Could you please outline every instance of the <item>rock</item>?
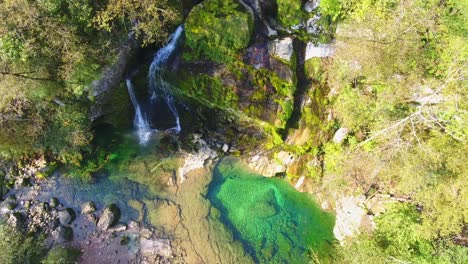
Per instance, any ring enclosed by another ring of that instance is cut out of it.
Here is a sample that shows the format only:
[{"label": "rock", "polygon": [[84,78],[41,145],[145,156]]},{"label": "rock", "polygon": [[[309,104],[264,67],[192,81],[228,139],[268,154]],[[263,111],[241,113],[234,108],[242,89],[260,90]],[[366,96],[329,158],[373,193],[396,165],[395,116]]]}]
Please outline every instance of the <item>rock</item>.
[{"label": "rock", "polygon": [[60,202],[59,204],[59,199],[55,197],[54,197],[50,199],[49,203],[51,208],[55,208],[59,206]]},{"label": "rock", "polygon": [[73,229],[70,227],[59,226],[54,230],[51,233],[52,238],[58,243],[63,243],[71,241],[73,238]]},{"label": "rock", "polygon": [[124,235],[125,236],[122,236],[120,241],[120,245],[128,245],[130,241],[130,238],[128,236]]},{"label": "rock", "polygon": [[103,230],[107,230],[111,227],[117,223],[120,218],[120,209],[114,204],[110,204],[104,211],[98,221],[97,226],[99,229]]},{"label": "rock", "polygon": [[273,159],[268,157],[268,156],[261,154],[257,154],[249,159],[248,162],[249,167],[255,171],[256,172],[266,177],[272,177],[280,173],[282,173],[286,172],[286,167],[284,163],[280,164]]},{"label": "rock", "polygon": [[319,4],[320,4],[320,0],[310,0],[305,3],[303,8],[306,12],[310,13],[318,8]]},{"label": "rock", "polygon": [[85,203],[81,206],[81,213],[84,214],[91,214],[95,212],[96,210],[96,206],[94,202],[90,201]]},{"label": "rock", "polygon": [[42,210],[42,211],[47,212],[49,212],[51,209],[50,205],[48,204],[50,203],[44,202],[43,202],[40,207]]},{"label": "rock", "polygon": [[15,184],[15,188],[19,189],[23,187],[26,187],[31,185],[31,179],[28,177],[20,177],[16,179]]},{"label": "rock", "polygon": [[224,144],[222,147],[222,151],[225,153],[229,151],[229,145],[228,144]]},{"label": "rock", "polygon": [[342,245],[346,237],[351,237],[359,233],[359,229],[363,220],[367,213],[363,208],[365,197],[361,196],[357,197],[349,196],[347,197],[342,197],[336,201],[336,220],[333,232],[337,240],[338,240]]},{"label": "rock", "polygon": [[27,199],[24,203],[24,207],[27,209],[29,209],[31,207],[32,203],[32,201],[28,200]]},{"label": "rock", "polygon": [[96,216],[93,214],[88,214],[87,216],[87,220],[97,225],[98,220]]},{"label": "rock", "polygon": [[168,239],[148,240],[150,239],[141,238],[140,241],[140,246],[141,254],[145,257],[152,259],[156,257],[157,256],[161,256],[167,258],[171,256],[173,252],[172,253],[172,249],[170,245],[170,241]]},{"label": "rock", "polygon": [[66,209],[58,212],[58,216],[59,220],[62,225],[68,225],[72,223],[75,220],[76,216],[76,215],[73,209],[69,208]]},{"label": "rock", "polygon": [[48,224],[48,226],[50,230],[54,230],[60,226],[60,221],[59,219],[55,219],[51,221]]},{"label": "rock", "polygon": [[15,209],[18,204],[14,195],[11,195],[3,201],[3,206],[2,206],[4,211],[10,211]]},{"label": "rock", "polygon": [[25,219],[23,215],[21,213],[17,212],[11,214],[7,221],[7,224],[16,229],[19,229],[23,227],[25,223]]},{"label": "rock", "polygon": [[118,223],[120,224],[116,224],[116,225],[109,229],[109,231],[114,232],[121,232],[127,230],[127,225],[123,223]]},{"label": "rock", "polygon": [[292,38],[288,37],[286,37],[287,38],[273,40],[268,42],[268,47],[269,53],[270,55],[281,59],[289,62],[291,59],[293,52],[293,42]]},{"label": "rock", "polygon": [[185,153],[184,158],[184,165],[178,169],[178,174],[180,178],[180,183],[183,183],[185,180],[185,175],[191,171],[202,168],[204,168],[207,163],[217,158],[217,152],[210,148],[206,142],[202,139],[194,136],[194,142],[200,146],[196,153]]},{"label": "rock", "polygon": [[340,144],[344,141],[347,136],[349,132],[349,129],[343,127],[339,129],[335,132],[333,139],[332,139],[334,143],[339,144]]},{"label": "rock", "polygon": [[307,20],[306,25],[306,30],[308,33],[309,34],[318,34],[321,28],[318,22],[320,20],[320,16],[319,15],[315,15],[315,16]]},{"label": "rock", "polygon": [[323,201],[321,204],[321,208],[325,210],[329,210],[330,209],[330,205],[327,201]]},{"label": "rock", "polygon": [[315,45],[314,43],[310,42],[307,45],[306,49],[305,60],[312,59],[310,58],[318,57],[322,58],[332,56],[334,52],[334,50],[331,44],[321,44]]}]

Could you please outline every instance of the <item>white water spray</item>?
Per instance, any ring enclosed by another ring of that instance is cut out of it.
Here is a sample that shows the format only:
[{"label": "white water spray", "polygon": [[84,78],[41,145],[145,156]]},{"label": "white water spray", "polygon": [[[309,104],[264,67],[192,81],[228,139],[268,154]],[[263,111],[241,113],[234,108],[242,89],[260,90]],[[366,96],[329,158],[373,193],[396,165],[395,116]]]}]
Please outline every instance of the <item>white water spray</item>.
[{"label": "white water spray", "polygon": [[153,61],[150,66],[149,73],[148,73],[150,93],[153,93],[151,98],[154,102],[159,96],[163,98],[171,112],[175,120],[175,126],[167,130],[172,132],[179,133],[181,130],[180,119],[176,108],[174,103],[174,99],[170,92],[170,85],[162,79],[161,74],[161,70],[175,50],[179,39],[181,36],[183,31],[183,27],[181,24],[177,29],[172,35],[170,40],[167,45],[160,49],[155,55]]},{"label": "white water spray", "polygon": [[[174,99],[170,92],[170,85],[161,78],[161,71],[167,63],[169,59],[176,49],[177,43],[183,32],[183,27],[181,24],[172,35],[168,43],[156,53],[150,67],[148,75],[149,81],[149,91],[151,106],[156,103],[158,98],[162,98],[167,105],[175,120],[175,126],[166,130],[168,132],[175,132],[177,135],[181,130],[180,119],[174,103]],[[135,90],[131,81],[131,79],[126,79],[127,88],[133,105],[135,109],[134,126],[136,130],[140,144],[145,145],[150,139],[153,133],[158,131],[155,129],[151,128],[150,118],[139,103],[135,95]]]},{"label": "white water spray", "polygon": [[140,144],[144,145],[148,142],[150,138],[153,131],[154,131],[150,126],[149,120],[146,114],[142,111],[141,107],[136,98],[133,85],[130,79],[126,79],[126,83],[127,87],[130,97],[132,103],[135,109],[135,115],[133,124],[136,129]]}]

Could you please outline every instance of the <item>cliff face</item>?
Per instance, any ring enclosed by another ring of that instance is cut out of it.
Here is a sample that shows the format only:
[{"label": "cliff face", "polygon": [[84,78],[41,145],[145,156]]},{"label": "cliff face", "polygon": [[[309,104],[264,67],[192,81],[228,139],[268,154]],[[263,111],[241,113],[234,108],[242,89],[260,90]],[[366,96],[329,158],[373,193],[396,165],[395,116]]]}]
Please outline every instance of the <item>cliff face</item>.
[{"label": "cliff face", "polygon": [[[189,98],[207,107],[223,111],[236,117],[238,127],[247,127],[253,124],[257,131],[245,136],[235,135],[230,141],[241,141],[249,146],[244,148],[251,158],[260,155],[256,160],[266,163],[252,165],[261,169],[265,164],[276,164],[282,169],[274,173],[286,173],[292,176],[302,176],[319,171],[320,164],[313,155],[302,155],[318,146],[327,136],[325,97],[327,92],[325,82],[321,72],[322,65],[330,53],[311,53],[310,49],[319,47],[315,43],[328,41],[331,30],[327,18],[321,18],[318,14],[318,2],[309,1],[304,4],[300,1],[248,0],[243,1],[207,0],[195,7],[188,15],[185,25],[186,40],[179,66],[169,77],[177,93],[182,97]],[[282,150],[298,158],[287,164],[276,158]]]}]

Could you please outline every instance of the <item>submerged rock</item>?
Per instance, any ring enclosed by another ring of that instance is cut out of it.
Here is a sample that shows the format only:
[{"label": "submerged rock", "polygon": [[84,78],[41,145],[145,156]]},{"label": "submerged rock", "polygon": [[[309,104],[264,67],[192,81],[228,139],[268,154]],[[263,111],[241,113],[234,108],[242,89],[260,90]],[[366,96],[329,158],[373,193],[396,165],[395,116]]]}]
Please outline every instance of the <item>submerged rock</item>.
[{"label": "submerged rock", "polygon": [[51,234],[53,239],[58,243],[63,243],[71,241],[73,238],[73,229],[70,227],[69,227],[60,226],[53,230]]},{"label": "submerged rock", "polygon": [[117,223],[120,218],[121,213],[119,208],[114,204],[110,204],[104,211],[99,219],[97,223],[97,227],[102,230],[107,230],[111,227]]},{"label": "submerged rock", "polygon": [[66,209],[58,212],[58,216],[59,220],[62,225],[68,225],[72,223],[75,220],[76,216],[76,215],[73,209],[69,208]]}]

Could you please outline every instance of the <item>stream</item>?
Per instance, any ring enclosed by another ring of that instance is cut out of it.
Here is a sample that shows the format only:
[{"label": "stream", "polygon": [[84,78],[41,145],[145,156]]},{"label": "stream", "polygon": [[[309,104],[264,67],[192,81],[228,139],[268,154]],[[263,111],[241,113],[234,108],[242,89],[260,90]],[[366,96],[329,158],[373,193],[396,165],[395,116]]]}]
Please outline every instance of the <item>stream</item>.
[{"label": "stream", "polygon": [[[108,204],[115,204],[121,211],[119,223],[129,229],[120,234],[99,232],[84,215],[79,214],[73,225],[74,238],[72,244],[81,248],[85,253],[82,258],[82,263],[111,262],[132,263],[147,259],[145,252],[166,259],[173,259],[167,263],[306,263],[312,260],[323,261],[330,258],[334,241],[333,234],[334,216],[321,210],[311,195],[297,192],[284,178],[266,178],[253,172],[239,159],[211,149],[210,140],[194,136],[194,150],[182,150],[177,140],[184,126],[179,117],[179,106],[163,73],[170,70],[172,61],[183,33],[183,26],[179,26],[166,45],[156,52],[150,65],[146,77],[147,92],[142,96],[141,82],[135,82],[131,73],[126,79],[126,84],[135,113],[132,130],[110,131],[114,128],[96,127],[94,145],[103,165],[93,176],[91,182],[82,182],[68,176],[73,172],[63,168],[41,183],[34,197],[28,187],[16,193],[17,198],[47,201],[56,196],[63,206],[80,213],[82,203],[93,201],[100,213]],[[117,242],[124,237],[130,240],[127,244]],[[164,120],[165,127],[153,120]]]}]

